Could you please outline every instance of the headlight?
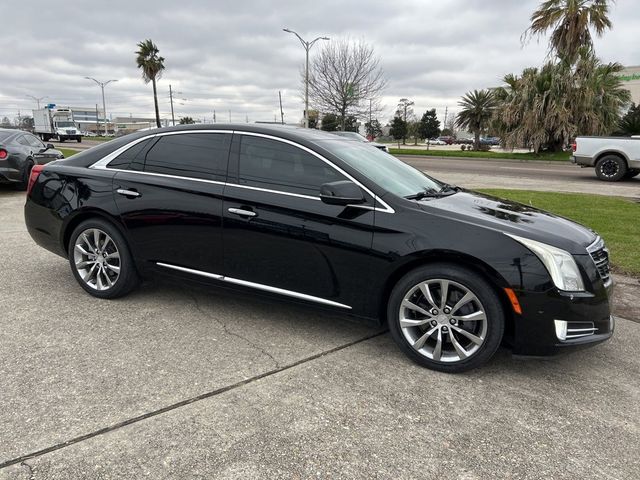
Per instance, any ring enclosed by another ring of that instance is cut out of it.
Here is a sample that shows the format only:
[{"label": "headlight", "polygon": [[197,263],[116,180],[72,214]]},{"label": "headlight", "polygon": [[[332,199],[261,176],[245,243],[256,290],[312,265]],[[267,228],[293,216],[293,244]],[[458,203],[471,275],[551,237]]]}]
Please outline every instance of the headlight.
[{"label": "headlight", "polygon": [[582,278],[577,265],[572,255],[566,251],[543,243],[509,234],[507,235],[522,244],[534,253],[542,261],[549,273],[556,287],[565,291],[583,291],[585,290]]}]

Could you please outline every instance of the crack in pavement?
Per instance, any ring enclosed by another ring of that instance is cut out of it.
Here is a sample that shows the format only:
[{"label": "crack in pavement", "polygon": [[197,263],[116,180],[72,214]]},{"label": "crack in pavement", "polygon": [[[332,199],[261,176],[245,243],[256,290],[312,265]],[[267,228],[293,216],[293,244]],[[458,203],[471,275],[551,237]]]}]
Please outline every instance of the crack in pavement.
[{"label": "crack in pavement", "polygon": [[171,411],[221,394],[241,387],[309,362],[329,355],[380,336],[386,334],[388,330],[383,330],[333,348],[296,361],[291,363],[217,389],[173,404],[117,423],[110,426],[79,436],[58,444],[0,463],[0,470],[16,464],[23,464],[33,472],[32,468],[28,465],[26,461],[70,446],[113,431]]},{"label": "crack in pavement", "polygon": [[29,480],[34,480],[35,478],[35,473],[33,467],[24,461],[23,460],[20,464],[20,466],[26,467],[29,476]]},{"label": "crack in pavement", "polygon": [[262,347],[251,340],[237,333],[230,330],[227,324],[214,315],[209,314],[203,310],[195,294],[189,290],[183,289],[183,292],[192,299],[196,309],[205,319],[213,319],[217,324],[221,326],[224,332],[229,335],[241,339],[254,348],[259,351],[265,356],[272,360],[276,368],[280,368],[279,362],[267,351]]}]

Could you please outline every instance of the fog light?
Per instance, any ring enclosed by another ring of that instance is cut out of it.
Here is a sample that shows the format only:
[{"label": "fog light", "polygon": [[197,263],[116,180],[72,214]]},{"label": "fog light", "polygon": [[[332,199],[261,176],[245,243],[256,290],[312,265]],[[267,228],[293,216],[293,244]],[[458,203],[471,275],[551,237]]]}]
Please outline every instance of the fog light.
[{"label": "fog light", "polygon": [[556,335],[559,340],[564,341],[566,340],[567,334],[567,329],[568,323],[567,321],[559,320],[554,320],[555,328]]}]

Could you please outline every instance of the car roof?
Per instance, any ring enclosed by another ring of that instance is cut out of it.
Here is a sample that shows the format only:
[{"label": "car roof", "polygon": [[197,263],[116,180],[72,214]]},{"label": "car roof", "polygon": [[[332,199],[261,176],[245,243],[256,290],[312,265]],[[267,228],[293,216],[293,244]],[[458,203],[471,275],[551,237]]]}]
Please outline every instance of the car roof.
[{"label": "car roof", "polygon": [[214,124],[192,124],[150,129],[136,132],[117,138],[83,151],[65,160],[68,165],[87,166],[113,151],[139,138],[157,134],[165,134],[171,132],[208,130],[227,131],[231,132],[236,131],[276,136],[309,147],[316,145],[323,140],[338,141],[352,141],[321,130],[309,129],[299,126],[271,124],[254,124],[240,123],[236,124],[230,123],[226,124],[216,123]]}]

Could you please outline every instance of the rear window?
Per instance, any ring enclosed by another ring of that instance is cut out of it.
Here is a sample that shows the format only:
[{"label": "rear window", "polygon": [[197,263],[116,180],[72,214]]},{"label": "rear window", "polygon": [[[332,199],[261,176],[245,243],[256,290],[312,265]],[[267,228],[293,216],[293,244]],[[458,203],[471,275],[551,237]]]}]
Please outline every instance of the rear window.
[{"label": "rear window", "polygon": [[4,140],[10,136],[13,135],[13,132],[0,132],[0,141]]}]

